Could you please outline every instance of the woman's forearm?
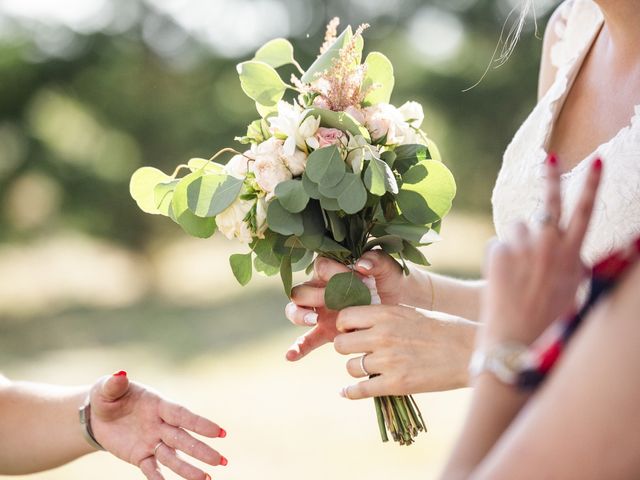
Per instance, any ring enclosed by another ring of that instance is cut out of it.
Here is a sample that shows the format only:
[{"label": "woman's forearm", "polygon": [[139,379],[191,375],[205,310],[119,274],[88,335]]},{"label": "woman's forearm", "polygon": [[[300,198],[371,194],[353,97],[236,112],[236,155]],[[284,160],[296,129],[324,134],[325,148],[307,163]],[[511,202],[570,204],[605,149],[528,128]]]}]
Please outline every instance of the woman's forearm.
[{"label": "woman's forearm", "polygon": [[88,393],[88,387],[64,387],[24,382],[10,382],[6,381],[0,382],[0,474],[26,474],[56,467],[93,451],[92,447],[83,438],[77,412]]},{"label": "woman's forearm", "polygon": [[470,409],[458,443],[441,477],[444,480],[462,480],[470,478],[474,471],[511,423],[530,396],[519,392],[513,387],[503,384],[490,374],[482,374],[474,386],[474,393]]},{"label": "woman's forearm", "polygon": [[404,290],[402,303],[430,310],[443,312],[470,320],[478,321],[482,291],[486,282],[482,280],[462,280],[429,272],[416,268],[411,268],[411,274],[408,278],[409,284]]}]

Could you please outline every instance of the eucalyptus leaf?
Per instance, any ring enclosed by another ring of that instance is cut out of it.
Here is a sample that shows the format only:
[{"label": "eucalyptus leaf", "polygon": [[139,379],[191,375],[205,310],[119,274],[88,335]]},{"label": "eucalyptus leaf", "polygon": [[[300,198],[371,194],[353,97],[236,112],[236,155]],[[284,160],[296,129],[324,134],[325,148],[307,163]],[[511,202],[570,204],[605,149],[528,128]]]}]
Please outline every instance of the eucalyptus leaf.
[{"label": "eucalyptus leaf", "polygon": [[268,277],[273,276],[279,273],[280,268],[279,267],[280,264],[273,266],[266,263],[260,258],[256,256],[254,259],[254,267],[256,271],[261,273]]},{"label": "eucalyptus leaf", "polygon": [[366,204],[367,200],[367,192],[360,176],[353,173],[346,173],[340,184],[343,188],[337,199],[338,204],[343,211],[348,214],[354,214],[360,212]]},{"label": "eucalyptus leaf", "polygon": [[381,53],[377,52],[371,52],[365,59],[366,70],[362,86],[363,90],[371,89],[365,96],[363,104],[366,106],[382,103],[389,103],[395,82],[393,66],[387,57]]},{"label": "eucalyptus leaf", "polygon": [[346,172],[346,167],[339,150],[335,145],[316,150],[309,155],[307,159],[307,163],[305,173],[310,180],[321,186],[329,187],[337,185],[344,176]]},{"label": "eucalyptus leaf", "polygon": [[243,286],[244,286],[250,282],[252,275],[252,257],[251,252],[244,254],[232,254],[229,259],[230,265],[233,273],[238,282]]},{"label": "eucalyptus leaf", "polygon": [[283,38],[278,38],[268,42],[258,49],[253,59],[254,60],[263,62],[274,68],[293,63],[295,62],[293,55],[294,51],[292,44],[287,40]]},{"label": "eucalyptus leaf", "polygon": [[321,247],[320,245],[319,251],[328,253],[345,254],[351,254],[350,250],[345,247],[331,238],[325,236],[322,240]]},{"label": "eucalyptus leaf", "polygon": [[403,240],[401,237],[393,235],[386,235],[381,237],[375,238],[371,240],[366,244],[365,249],[367,251],[372,249],[377,246],[379,246],[386,252],[390,254],[399,253],[403,251],[404,247]]},{"label": "eucalyptus leaf", "polygon": [[292,262],[290,256],[284,256],[281,263],[280,268],[280,274],[286,296],[290,298],[291,297],[292,283]]},{"label": "eucalyptus leaf", "polygon": [[[199,217],[213,217],[229,206],[235,198],[230,198],[231,201],[225,206],[220,204],[223,208],[218,211],[211,206],[217,206],[213,203],[213,199],[216,192],[227,179],[227,175],[223,174],[204,174],[190,183],[187,189],[188,197],[188,205],[190,210]],[[240,192],[238,188],[236,195]],[[242,183],[240,180],[240,188]]]},{"label": "eucalyptus leaf", "polygon": [[142,167],[135,171],[130,180],[130,193],[132,197],[136,202],[139,208],[143,211],[150,214],[161,214],[157,207],[155,191],[156,186],[162,183],[170,182],[174,179],[158,169],[151,167]]},{"label": "eucalyptus leaf", "polygon": [[400,174],[404,174],[408,169],[419,162],[430,158],[430,154],[428,149],[425,145],[417,144],[408,144],[406,145],[401,145],[395,148],[394,151],[396,158],[393,166]]},{"label": "eucalyptus leaf", "polygon": [[297,272],[305,270],[314,260],[314,252],[310,250],[306,250],[303,256],[299,260],[292,262],[292,271]]},{"label": "eucalyptus leaf", "polygon": [[341,310],[345,308],[353,306],[368,305],[371,303],[371,294],[367,286],[363,283],[355,272],[343,272],[335,275],[330,279],[325,288],[325,305],[332,310]]},{"label": "eucalyptus leaf", "polygon": [[302,179],[303,186],[305,190],[309,197],[316,200],[320,199],[319,187],[316,183],[309,179],[305,171],[303,174]]},{"label": "eucalyptus leaf", "polygon": [[278,199],[274,199],[269,204],[267,208],[267,223],[272,231],[279,233],[286,236],[291,235],[301,236],[304,232],[302,217],[301,213],[292,213],[286,210],[280,203]]},{"label": "eucalyptus leaf", "polygon": [[337,213],[332,211],[328,211],[327,214],[329,221],[331,231],[334,239],[338,242],[342,242],[346,237],[347,231],[343,220],[339,217]]},{"label": "eucalyptus leaf", "polygon": [[341,49],[350,42],[353,36],[353,31],[349,25],[336,39],[334,43],[322,54],[316,59],[301,78],[302,82],[309,83],[313,82],[319,74],[321,74],[331,67],[334,60],[338,58]]},{"label": "eucalyptus leaf", "polygon": [[256,109],[257,111],[263,119],[265,119],[270,116],[273,115],[277,114],[278,110],[277,108],[277,104],[272,105],[268,106],[262,105],[260,103],[256,102]]},{"label": "eucalyptus leaf", "polygon": [[267,107],[275,105],[281,100],[286,90],[287,86],[282,80],[274,68],[266,63],[258,61],[246,61],[237,65],[237,69],[240,79],[242,89],[249,97],[258,103]]},{"label": "eucalyptus leaf", "polygon": [[397,198],[398,207],[403,215],[411,222],[418,225],[426,225],[442,219],[450,210],[456,193],[456,185],[452,174],[441,162],[433,160],[423,160],[410,168],[402,176],[403,184]]},{"label": "eucalyptus leaf", "polygon": [[305,210],[302,214],[303,220],[304,234],[299,237],[299,240],[306,249],[313,250],[317,250],[321,247],[325,232],[324,220],[316,202],[314,202],[314,206]]},{"label": "eucalyptus leaf", "polygon": [[372,157],[364,173],[364,181],[367,188],[373,195],[381,196],[388,192],[395,194],[398,194],[398,187],[396,179],[391,169],[387,163],[382,160],[375,157]]},{"label": "eucalyptus leaf", "polygon": [[326,197],[321,195],[319,200],[322,208],[327,211],[339,211],[340,209],[337,199]]},{"label": "eucalyptus leaf", "polygon": [[268,231],[264,239],[256,239],[252,245],[253,251],[258,259],[266,265],[273,267],[278,268],[281,262],[281,255],[278,255],[276,251],[275,244],[277,240],[277,234]]},{"label": "eucalyptus leaf", "polygon": [[179,180],[171,180],[169,181],[163,182],[157,185],[154,190],[156,208],[161,215],[169,216],[169,210],[173,196],[173,193],[177,184],[179,183]]},{"label": "eucalyptus leaf", "polygon": [[405,259],[418,265],[426,266],[430,266],[430,264],[424,255],[417,247],[413,245],[404,239],[403,243],[404,247],[402,251],[402,254]]},{"label": "eucalyptus leaf", "polygon": [[214,162],[201,158],[191,158],[187,163],[187,165],[192,172],[199,170],[204,169],[206,173],[220,174],[224,174],[224,168],[221,164]]},{"label": "eucalyptus leaf", "polygon": [[292,213],[298,213],[305,209],[308,203],[310,198],[305,189],[301,180],[287,180],[277,185],[274,192],[280,203],[285,209]]},{"label": "eucalyptus leaf", "polygon": [[176,186],[171,203],[171,209],[177,223],[182,227],[184,231],[193,236],[201,238],[208,238],[215,232],[216,224],[214,218],[202,218],[197,216],[190,210],[188,205],[189,199],[188,189],[191,183],[198,180],[204,174],[201,169],[182,178]]}]

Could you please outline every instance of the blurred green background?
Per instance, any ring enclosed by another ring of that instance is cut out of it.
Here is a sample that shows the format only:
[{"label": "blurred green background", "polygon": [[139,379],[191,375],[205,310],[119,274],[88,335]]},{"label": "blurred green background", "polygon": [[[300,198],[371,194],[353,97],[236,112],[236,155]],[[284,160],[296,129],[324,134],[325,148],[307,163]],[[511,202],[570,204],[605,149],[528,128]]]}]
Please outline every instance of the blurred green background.
[{"label": "blurred green background", "polygon": [[[205,157],[232,142],[257,115],[240,88],[234,64],[250,57],[264,41],[281,36],[292,39],[299,63],[307,66],[317,54],[327,20],[338,15],[344,24],[372,24],[365,34],[365,51],[382,50],[394,63],[396,74],[395,105],[414,99],[425,105],[425,129],[439,144],[444,159],[456,175],[459,194],[443,229],[444,241],[425,250],[436,270],[459,275],[478,275],[486,240],[491,236],[490,197],[504,147],[534,104],[541,45],[531,17],[512,58],[499,69],[491,68],[476,87],[463,93],[484,75],[509,12],[521,3],[517,0],[39,0],[0,0],[0,367],[9,377],[71,384],[92,382],[97,376],[121,369],[219,421],[231,433],[221,446],[231,465],[215,472],[215,478],[344,479],[358,475],[373,480],[393,477],[432,478],[440,467],[463,418],[468,393],[464,391],[420,396],[431,432],[410,449],[379,444],[372,404],[339,400],[336,391],[348,381],[341,358],[329,347],[298,365],[286,364],[283,353],[300,332],[282,317],[285,300],[277,281],[259,278],[242,290],[230,274],[226,258],[237,246],[218,238],[202,241],[187,238],[171,221],[142,214],[128,195],[128,178],[136,168],[146,163],[170,172],[177,163],[194,156]],[[56,471],[28,478],[56,480],[143,478],[139,472],[102,454],[88,457]],[[542,26],[555,2],[536,0],[536,14]]]}]

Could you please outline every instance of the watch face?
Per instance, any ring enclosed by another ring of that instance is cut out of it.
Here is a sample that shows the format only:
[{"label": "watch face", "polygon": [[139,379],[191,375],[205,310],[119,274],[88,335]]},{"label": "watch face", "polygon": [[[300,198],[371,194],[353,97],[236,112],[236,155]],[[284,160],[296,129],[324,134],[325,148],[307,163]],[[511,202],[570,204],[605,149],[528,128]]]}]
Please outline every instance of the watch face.
[{"label": "watch face", "polygon": [[493,357],[491,364],[492,370],[500,380],[506,383],[514,383],[517,376],[525,367],[528,350],[527,347],[521,344],[503,344],[496,347],[489,355]]}]

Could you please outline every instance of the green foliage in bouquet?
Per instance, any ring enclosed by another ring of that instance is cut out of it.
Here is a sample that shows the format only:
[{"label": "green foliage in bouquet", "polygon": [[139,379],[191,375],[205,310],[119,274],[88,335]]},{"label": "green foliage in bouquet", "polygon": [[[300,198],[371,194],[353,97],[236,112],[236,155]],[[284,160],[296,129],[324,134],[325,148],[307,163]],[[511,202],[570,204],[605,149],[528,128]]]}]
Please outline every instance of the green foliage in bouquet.
[{"label": "green foliage in bouquet", "polygon": [[[285,39],[272,40],[259,49],[253,59],[237,65],[242,90],[255,102],[260,117],[248,125],[246,135],[235,139],[250,148],[242,152],[227,147],[209,159],[191,159],[169,176],[154,168],[145,166],[133,174],[129,191],[143,212],[168,216],[193,237],[208,238],[217,230],[248,245],[248,252],[230,256],[231,269],[241,285],[249,283],[254,271],[267,275],[280,274],[286,294],[290,295],[293,272],[311,269],[316,256],[324,256],[350,266],[369,249],[379,248],[394,256],[408,273],[407,262],[430,265],[419,248],[435,240],[444,216],[449,212],[456,192],[453,176],[441,160],[436,145],[420,128],[423,118],[422,106],[410,101],[398,108],[389,103],[394,83],[393,65],[382,53],[372,52],[362,61],[364,25],[353,32],[349,26],[338,36],[336,18],[329,24],[320,55],[305,72],[294,59],[292,45]],[[384,440],[387,436],[385,426],[396,440],[407,445],[424,425],[411,397],[384,397],[375,400]],[[325,299],[327,307],[335,310],[371,303],[371,293],[355,272],[338,275],[327,284]],[[292,65],[302,75],[291,75],[290,83],[285,82],[277,70]],[[225,165],[214,162],[223,153],[235,154]],[[289,90],[298,95],[288,102],[283,100]]]}]

